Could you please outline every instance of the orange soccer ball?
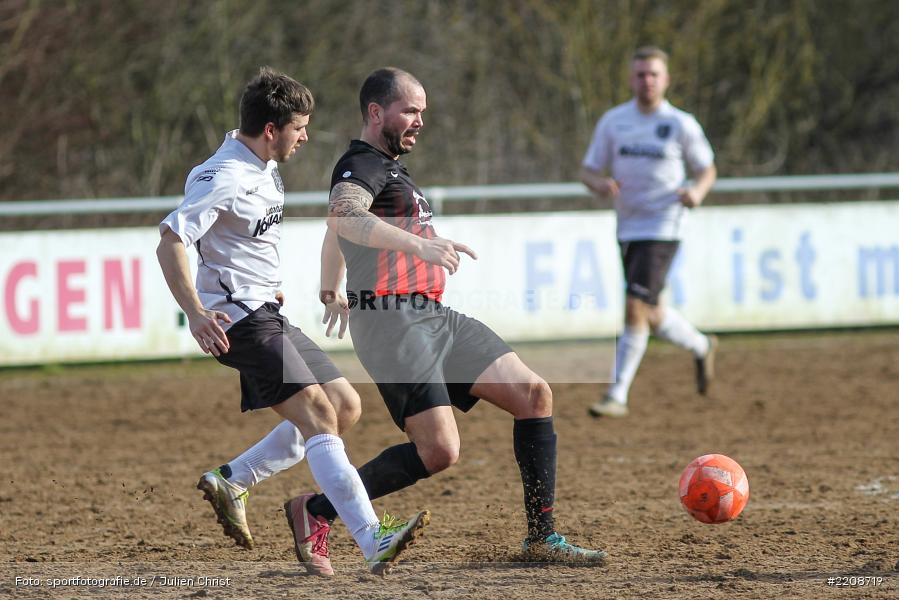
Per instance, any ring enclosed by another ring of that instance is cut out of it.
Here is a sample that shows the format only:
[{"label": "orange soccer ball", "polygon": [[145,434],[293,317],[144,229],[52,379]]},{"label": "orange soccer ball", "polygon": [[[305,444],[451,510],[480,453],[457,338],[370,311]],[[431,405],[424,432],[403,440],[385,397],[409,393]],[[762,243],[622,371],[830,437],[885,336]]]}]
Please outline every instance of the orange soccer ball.
[{"label": "orange soccer ball", "polygon": [[723,523],[734,519],[742,512],[749,498],[749,485],[745,472],[737,462],[726,456],[719,454],[710,454],[698,457],[687,465],[680,478],[679,487],[680,500],[687,512],[696,519],[704,523]]}]

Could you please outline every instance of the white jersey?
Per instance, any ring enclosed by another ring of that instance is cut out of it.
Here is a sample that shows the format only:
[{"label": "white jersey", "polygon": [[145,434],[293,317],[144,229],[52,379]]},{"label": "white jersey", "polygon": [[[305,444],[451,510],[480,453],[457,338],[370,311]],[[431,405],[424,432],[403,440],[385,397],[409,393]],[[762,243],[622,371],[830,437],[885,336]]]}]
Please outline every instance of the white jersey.
[{"label": "white jersey", "polygon": [[160,233],[168,228],[178,235],[186,246],[196,244],[198,254],[197,291],[204,308],[228,313],[234,323],[268,302],[276,302],[275,294],[281,283],[278,247],[284,202],[284,189],[275,161],[263,161],[238,139],[236,130],[227,134],[221,147],[204,163],[192,169],[186,181],[183,202],[160,223]]},{"label": "white jersey", "polygon": [[647,240],[680,240],[686,209],[680,203],[675,191],[687,181],[686,165],[694,172],[701,172],[713,164],[714,154],[701,126],[693,116],[674,107],[665,100],[652,115],[640,112],[636,99],[607,111],[598,122],[590,145],[583,160],[583,166],[594,171],[608,170],[621,188],[615,203],[617,218],[617,236],[620,241]]}]

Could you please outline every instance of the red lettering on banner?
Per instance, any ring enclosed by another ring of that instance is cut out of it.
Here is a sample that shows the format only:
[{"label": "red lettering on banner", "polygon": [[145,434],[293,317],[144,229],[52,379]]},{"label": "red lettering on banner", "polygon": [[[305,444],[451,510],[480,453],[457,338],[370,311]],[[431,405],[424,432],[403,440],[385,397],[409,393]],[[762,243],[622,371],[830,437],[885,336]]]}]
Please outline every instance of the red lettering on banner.
[{"label": "red lettering on banner", "polygon": [[141,325],[141,283],[140,258],[132,258],[131,263],[131,285],[126,289],[123,261],[119,259],[105,260],[103,264],[104,310],[104,329],[109,330],[114,329],[114,305],[118,306],[123,328],[128,329],[139,329]]},{"label": "red lettering on banner", "polygon": [[73,317],[69,311],[73,305],[84,303],[86,296],[85,289],[72,287],[69,278],[74,275],[84,274],[86,270],[86,260],[73,260],[69,261],[60,261],[57,265],[57,322],[58,332],[87,331],[87,321],[85,317]]},{"label": "red lettering on banner", "polygon": [[28,335],[36,333],[39,328],[39,303],[37,298],[32,298],[28,304],[28,314],[23,317],[16,311],[16,291],[19,283],[24,277],[37,277],[37,262],[29,261],[15,264],[8,274],[4,291],[5,309],[8,321],[13,332],[22,335]]}]

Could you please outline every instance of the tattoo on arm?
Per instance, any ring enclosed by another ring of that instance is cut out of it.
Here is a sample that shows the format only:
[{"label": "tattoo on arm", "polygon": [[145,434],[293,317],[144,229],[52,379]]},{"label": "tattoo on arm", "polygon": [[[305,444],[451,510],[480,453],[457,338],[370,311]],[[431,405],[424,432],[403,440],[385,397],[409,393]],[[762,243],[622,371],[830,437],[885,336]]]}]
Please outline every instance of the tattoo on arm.
[{"label": "tattoo on arm", "polygon": [[360,209],[366,212],[373,202],[373,197],[369,192],[360,186],[349,182],[340,182],[335,185],[331,192],[329,202],[330,213],[335,216],[349,216],[349,213],[355,209]]},{"label": "tattoo on arm", "polygon": [[332,189],[329,200],[329,214],[333,217],[350,217],[338,220],[338,234],[356,243],[368,245],[372,230],[379,220],[377,216],[369,212],[369,208],[373,202],[373,197],[369,192],[360,186],[349,182],[340,182]]}]

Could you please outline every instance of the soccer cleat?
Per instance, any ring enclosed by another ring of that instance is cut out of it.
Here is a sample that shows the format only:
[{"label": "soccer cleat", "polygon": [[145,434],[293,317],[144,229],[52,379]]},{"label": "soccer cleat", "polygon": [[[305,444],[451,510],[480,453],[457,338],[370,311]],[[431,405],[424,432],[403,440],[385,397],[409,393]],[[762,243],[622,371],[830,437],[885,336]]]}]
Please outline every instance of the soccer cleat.
[{"label": "soccer cleat", "polygon": [[526,539],[523,543],[523,553],[526,558],[555,562],[571,562],[595,564],[603,564],[608,556],[606,552],[599,550],[591,550],[577,546],[568,542],[564,536],[554,532],[542,540],[530,540]]},{"label": "soccer cleat", "polygon": [[310,514],[307,509],[307,502],[316,494],[308,493],[287,501],[284,505],[286,517],[294,538],[294,547],[298,561],[305,567],[308,573],[321,576],[334,576],[334,571],[331,564],[328,543],[328,536],[330,532],[330,526],[327,520],[323,517]]},{"label": "soccer cleat", "polygon": [[623,417],[628,415],[628,408],[626,403],[619,402],[610,396],[606,395],[600,400],[591,405],[588,410],[589,414],[594,417]]},{"label": "soccer cleat", "polygon": [[709,387],[715,375],[715,354],[718,347],[718,337],[712,334],[708,334],[708,350],[705,356],[700,358],[695,358],[696,370],[696,376],[697,390],[700,395],[706,395]]},{"label": "soccer cleat", "polygon": [[243,490],[223,477],[218,468],[203,474],[196,487],[204,493],[204,499],[209,501],[217,517],[217,521],[222,525],[225,535],[232,538],[238,545],[250,550],[255,546],[246,521],[246,508],[249,494],[248,490]]},{"label": "soccer cleat", "polygon": [[408,521],[399,520],[385,513],[379,524],[378,530],[374,535],[377,548],[373,556],[365,558],[372,573],[378,575],[385,575],[389,573],[393,563],[397,561],[400,555],[405,549],[414,544],[415,540],[421,535],[422,529],[430,522],[430,511],[424,510]]}]

